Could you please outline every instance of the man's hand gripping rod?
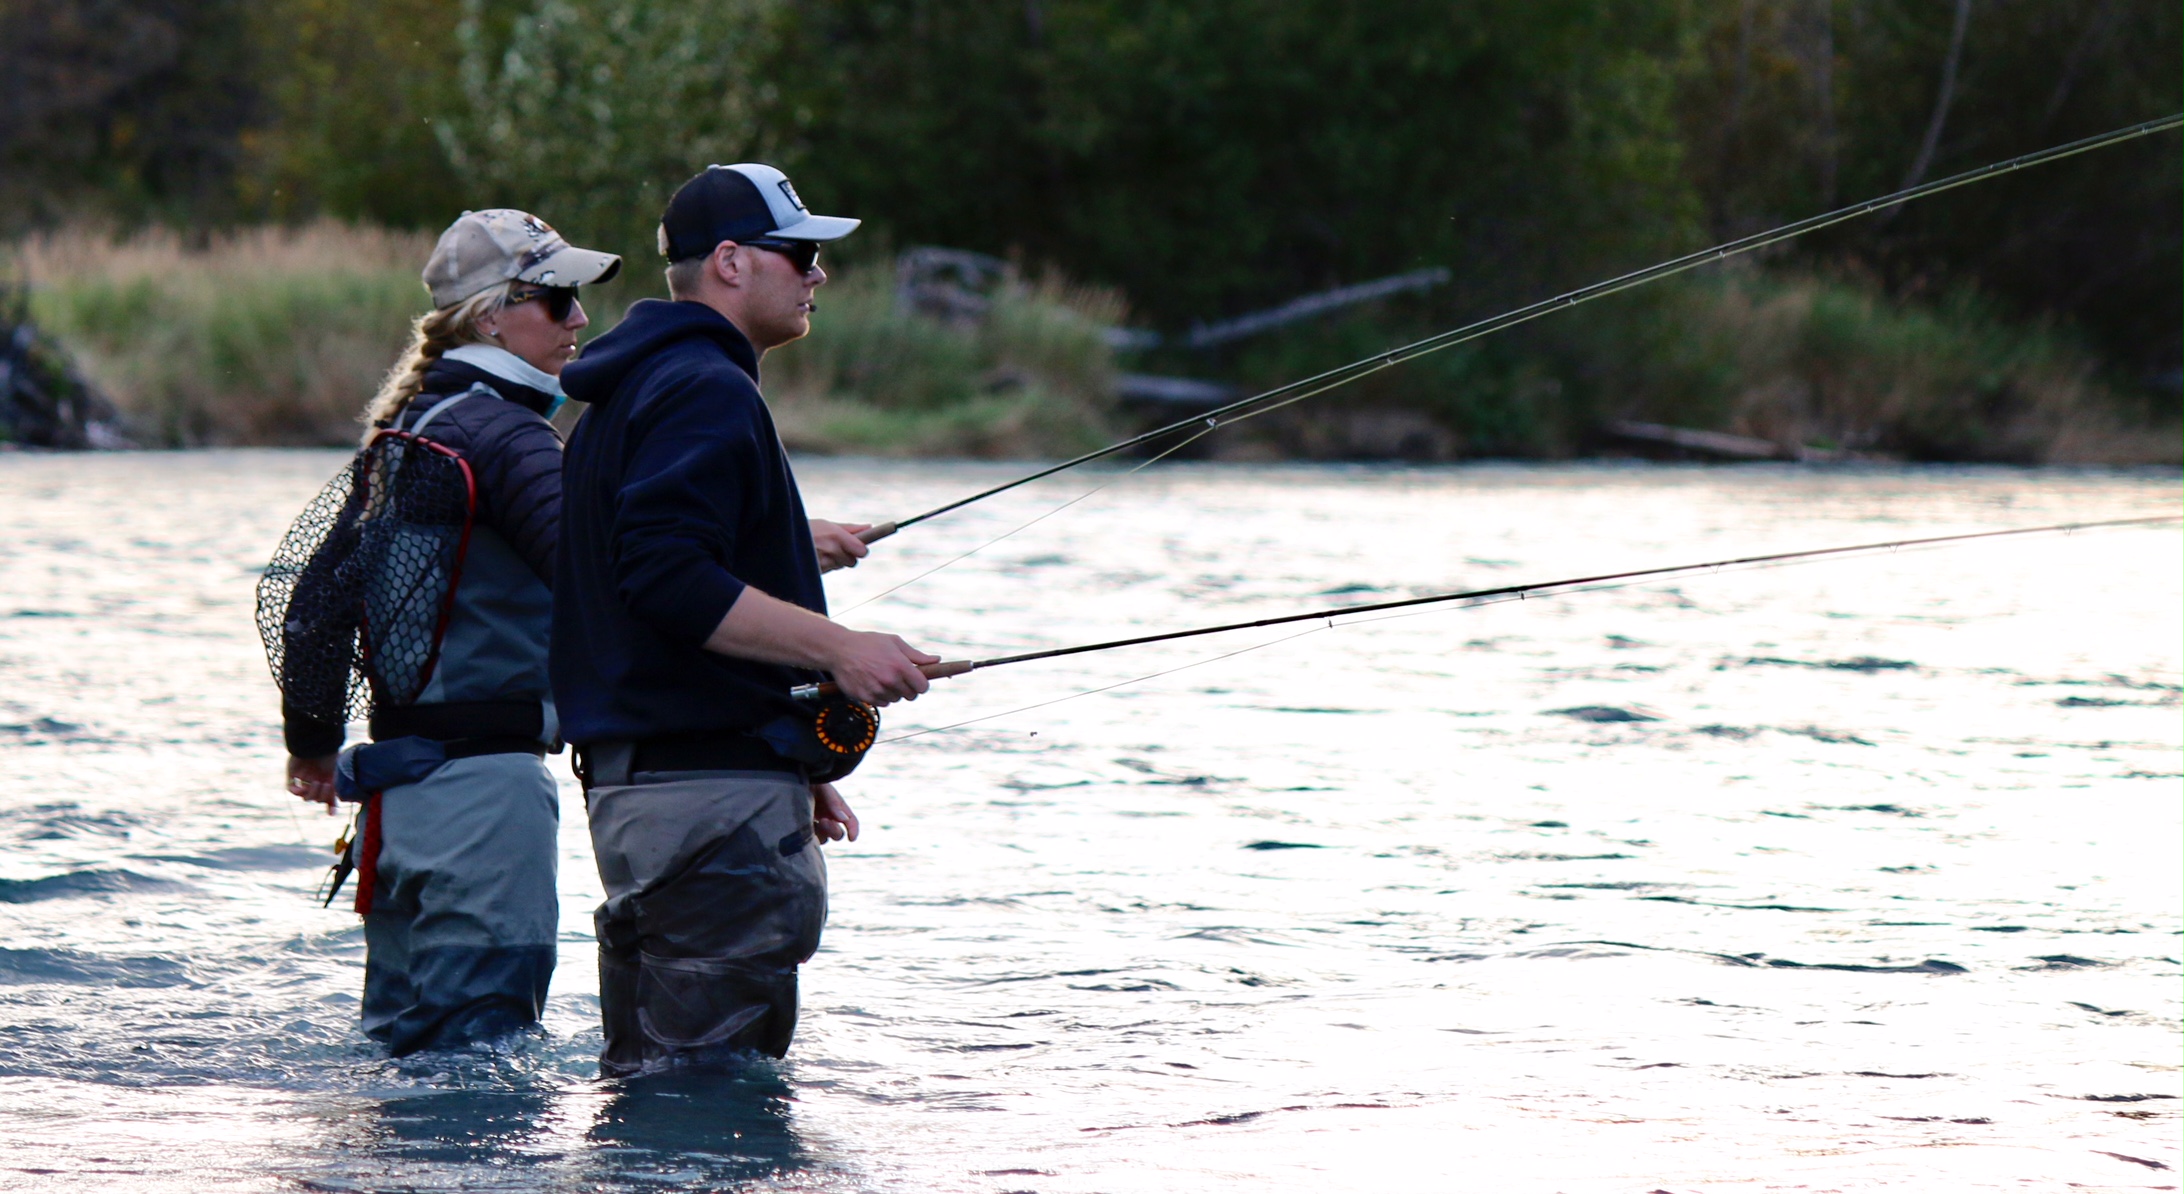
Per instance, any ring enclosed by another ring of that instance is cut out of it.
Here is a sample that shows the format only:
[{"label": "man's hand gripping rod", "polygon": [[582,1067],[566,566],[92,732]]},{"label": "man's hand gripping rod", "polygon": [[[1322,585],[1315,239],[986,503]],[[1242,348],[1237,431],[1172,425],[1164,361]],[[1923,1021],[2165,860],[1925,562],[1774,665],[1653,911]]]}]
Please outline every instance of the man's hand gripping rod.
[{"label": "man's hand gripping rod", "polygon": [[[944,661],[920,666],[919,670],[930,680],[952,677],[970,672],[980,665],[971,661]],[[790,689],[790,697],[799,700],[815,700],[839,694],[841,688],[835,683],[831,681],[795,686]],[[893,524],[884,524],[892,534]]]}]

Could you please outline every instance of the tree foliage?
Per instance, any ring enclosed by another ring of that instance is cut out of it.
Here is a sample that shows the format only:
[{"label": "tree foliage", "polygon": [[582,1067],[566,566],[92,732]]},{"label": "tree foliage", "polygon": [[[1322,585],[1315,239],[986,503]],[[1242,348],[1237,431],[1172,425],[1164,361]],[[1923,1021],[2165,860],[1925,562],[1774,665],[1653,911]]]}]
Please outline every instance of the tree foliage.
[{"label": "tree foliage", "polygon": [[484,0],[464,0],[455,34],[460,102],[451,118],[438,124],[442,144],[474,207],[511,206],[537,211],[566,230],[612,244],[641,261],[650,256],[658,214],[676,185],[707,163],[749,160],[764,150],[763,117],[778,93],[752,65],[769,58],[777,23],[773,0],[696,0],[667,4],[635,0],[540,0],[512,23],[495,22]]},{"label": "tree foliage", "polygon": [[[1428,322],[1495,309],[1623,266],[1900,186],[1919,164],[1933,177],[2174,110],[2184,77],[2175,0],[1319,0],[281,0],[0,0],[0,74],[25,82],[0,94],[0,231],[94,214],[199,225],[330,215],[432,230],[462,208],[513,203],[632,255],[645,255],[664,194],[706,162],[760,156],[789,168],[814,204],[870,220],[859,246],[938,243],[1012,256],[1126,292],[1139,319],[1172,328],[1417,265],[1448,265],[1457,279],[1417,313]],[[1980,290],[2010,315],[2076,323],[2132,378],[2174,375],[2180,356],[2178,141],[2173,135],[1965,190],[1815,239],[1789,253],[1801,267],[1865,279],[1902,297]]]},{"label": "tree foliage", "polygon": [[239,0],[0,0],[0,210],[15,224],[70,218],[87,197],[129,215],[226,218],[239,212],[234,189],[245,168],[245,132],[272,118],[265,94],[251,79],[256,58],[248,4]]},{"label": "tree foliage", "polygon": [[[1962,0],[1968,19],[1949,104],[1939,103],[1955,4],[1926,0],[1743,0],[1718,6],[1702,34],[1680,98],[1691,171],[1718,235],[1733,235],[1906,185],[1927,131],[1938,123],[1937,149],[1925,177],[1938,177],[2174,112],[2184,88],[2184,12],[2158,0]],[[2112,357],[2138,373],[2175,370],[2180,358],[2180,140],[2169,135],[1994,181],[1814,239],[1799,250],[1807,261],[1846,263],[1874,272],[1898,293],[1936,295],[1971,283],[2020,314],[2071,320],[2094,334]]]},{"label": "tree foliage", "polygon": [[1515,281],[1552,279],[1681,240],[1692,213],[1671,106],[1681,6],[1652,0],[1485,0],[1357,5],[1346,0],[1039,0],[1026,4],[831,1],[799,5],[791,44],[812,48],[788,152],[811,180],[806,190],[872,215],[895,235],[1056,262],[1075,274],[1124,288],[1141,311],[1169,324],[1247,309],[1290,294],[1434,263],[1457,267],[1464,298],[1481,299]]}]

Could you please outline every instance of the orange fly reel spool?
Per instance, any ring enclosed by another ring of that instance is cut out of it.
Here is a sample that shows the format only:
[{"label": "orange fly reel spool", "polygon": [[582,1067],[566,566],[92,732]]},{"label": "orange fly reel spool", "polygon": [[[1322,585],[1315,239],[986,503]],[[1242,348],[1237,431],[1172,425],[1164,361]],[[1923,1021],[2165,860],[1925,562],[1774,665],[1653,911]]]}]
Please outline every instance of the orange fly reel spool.
[{"label": "orange fly reel spool", "polygon": [[837,696],[824,701],[816,712],[812,728],[819,745],[831,756],[853,768],[875,742],[880,725],[879,714],[874,706],[843,696]]},{"label": "orange fly reel spool", "polygon": [[850,774],[876,741],[881,722],[875,706],[832,692],[794,714],[784,716],[760,728],[756,734],[783,757],[802,764],[810,781],[816,783],[830,782]]}]

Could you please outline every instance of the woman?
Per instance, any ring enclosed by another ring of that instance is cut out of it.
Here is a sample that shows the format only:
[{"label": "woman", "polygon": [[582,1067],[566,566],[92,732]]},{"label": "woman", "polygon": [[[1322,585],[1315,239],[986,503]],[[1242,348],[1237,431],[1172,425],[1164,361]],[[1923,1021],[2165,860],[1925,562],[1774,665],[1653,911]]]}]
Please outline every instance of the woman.
[{"label": "woman", "polygon": [[368,942],[362,1027],[397,1055],[495,1036],[538,1020],[555,960],[558,789],[542,758],[560,747],[546,664],[553,562],[559,524],[561,438],[548,420],[564,401],[557,376],[577,351],[577,333],[588,324],[576,287],[614,277],[620,258],[571,246],[543,222],[521,211],[468,211],[442,234],[422,276],[436,308],[416,321],[410,345],[364,413],[367,441],[384,429],[417,431],[463,458],[475,483],[474,516],[430,678],[414,701],[396,704],[376,682],[370,745],[340,753],[345,729],[283,703],[290,792],[333,808],[337,764],[351,776],[351,798],[365,799],[362,830],[350,847]]}]

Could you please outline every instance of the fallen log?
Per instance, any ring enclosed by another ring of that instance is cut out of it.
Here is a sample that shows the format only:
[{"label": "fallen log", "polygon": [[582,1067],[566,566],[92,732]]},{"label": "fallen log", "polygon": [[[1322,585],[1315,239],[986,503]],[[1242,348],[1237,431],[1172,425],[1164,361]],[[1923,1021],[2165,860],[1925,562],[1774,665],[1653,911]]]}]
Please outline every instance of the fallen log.
[{"label": "fallen log", "polygon": [[1844,459],[1846,454],[1837,450],[1782,443],[1762,438],[1630,420],[1609,420],[1602,426],[1608,434],[1622,439],[1667,445],[1700,454],[1724,459],[1821,461]]}]

